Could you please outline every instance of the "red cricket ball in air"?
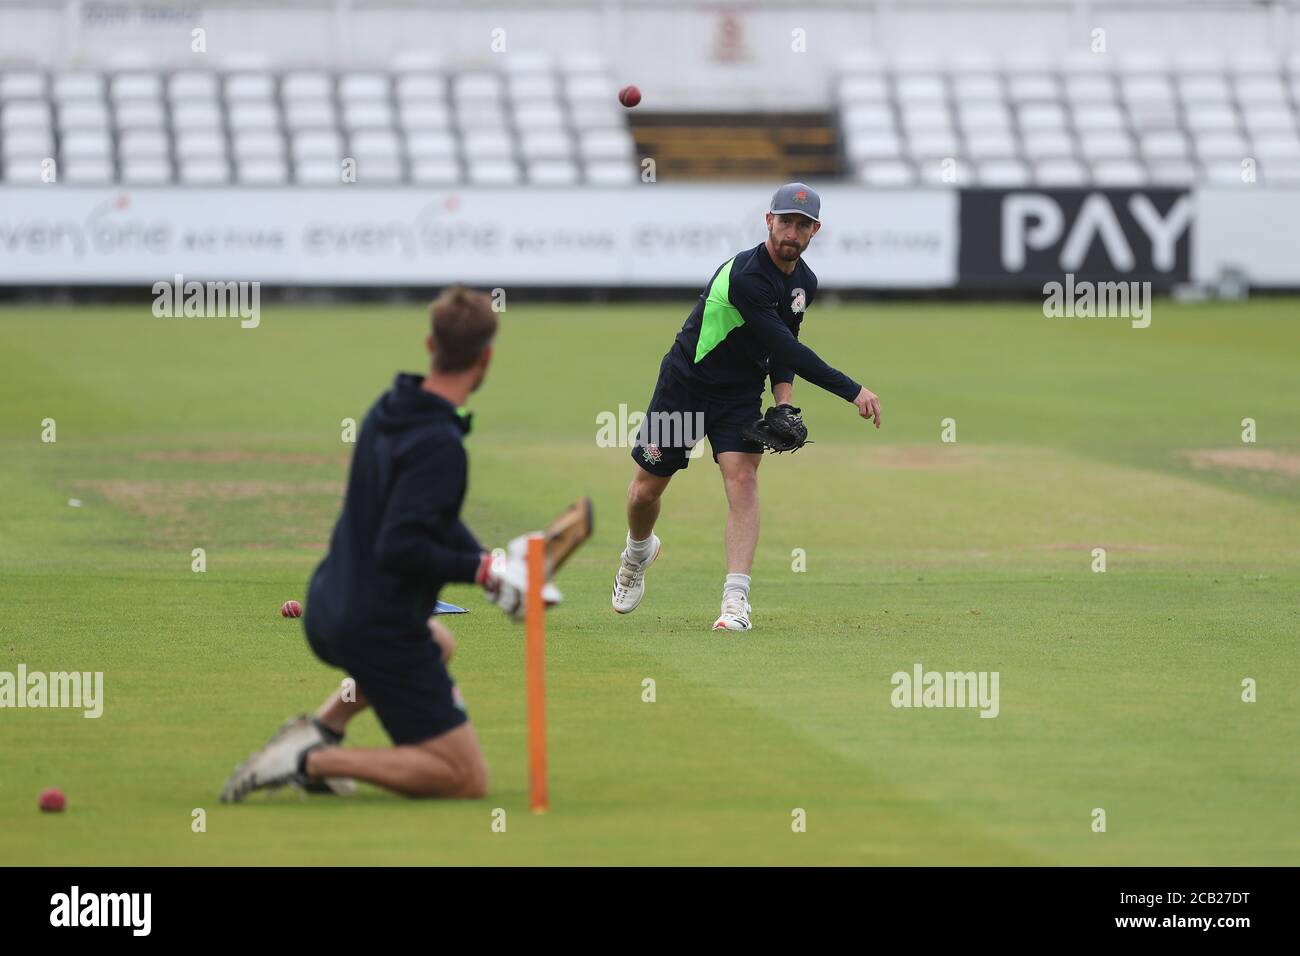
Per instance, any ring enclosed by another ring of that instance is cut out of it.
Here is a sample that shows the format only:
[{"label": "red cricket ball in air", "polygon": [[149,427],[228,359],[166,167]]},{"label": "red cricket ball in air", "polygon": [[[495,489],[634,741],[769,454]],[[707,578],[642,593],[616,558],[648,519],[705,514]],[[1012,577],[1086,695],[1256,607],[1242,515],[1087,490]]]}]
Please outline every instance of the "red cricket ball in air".
[{"label": "red cricket ball in air", "polygon": [[634,85],[627,85],[620,90],[618,95],[619,101],[625,108],[632,108],[638,105],[641,100],[641,93],[638,87]]},{"label": "red cricket ball in air", "polygon": [[284,603],[280,610],[283,617],[290,618],[297,618],[302,616],[302,606],[297,600],[289,600]]},{"label": "red cricket ball in air", "polygon": [[66,806],[66,798],[62,791],[57,788],[48,788],[40,793],[38,805],[42,811],[51,812],[60,812],[64,810]]}]

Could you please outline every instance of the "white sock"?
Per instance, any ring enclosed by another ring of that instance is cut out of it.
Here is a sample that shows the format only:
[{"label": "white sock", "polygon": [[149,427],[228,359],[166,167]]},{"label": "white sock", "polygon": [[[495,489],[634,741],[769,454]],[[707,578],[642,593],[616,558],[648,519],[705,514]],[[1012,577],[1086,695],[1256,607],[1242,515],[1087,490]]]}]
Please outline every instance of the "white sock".
[{"label": "white sock", "polygon": [[723,590],[724,596],[729,591],[735,590],[740,591],[747,601],[751,582],[750,575],[735,573],[727,573]]},{"label": "white sock", "polygon": [[630,558],[642,564],[652,556],[653,533],[642,540],[634,540],[629,531],[626,541],[627,552]]}]

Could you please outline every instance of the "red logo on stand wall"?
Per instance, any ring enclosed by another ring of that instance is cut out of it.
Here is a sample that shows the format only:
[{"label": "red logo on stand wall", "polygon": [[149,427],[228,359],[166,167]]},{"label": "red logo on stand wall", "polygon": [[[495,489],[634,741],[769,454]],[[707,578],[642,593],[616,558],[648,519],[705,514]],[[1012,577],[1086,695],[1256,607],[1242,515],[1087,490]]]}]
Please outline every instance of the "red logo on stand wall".
[{"label": "red logo on stand wall", "polygon": [[741,20],[734,11],[723,10],[719,15],[713,53],[714,59],[721,62],[733,62],[749,59],[743,38]]},{"label": "red logo on stand wall", "polygon": [[965,287],[1037,288],[1068,273],[1092,281],[1149,281],[1157,288],[1167,288],[1188,278],[1193,205],[1189,191],[1174,189],[1063,189],[1059,190],[963,190],[960,197],[959,284]]}]

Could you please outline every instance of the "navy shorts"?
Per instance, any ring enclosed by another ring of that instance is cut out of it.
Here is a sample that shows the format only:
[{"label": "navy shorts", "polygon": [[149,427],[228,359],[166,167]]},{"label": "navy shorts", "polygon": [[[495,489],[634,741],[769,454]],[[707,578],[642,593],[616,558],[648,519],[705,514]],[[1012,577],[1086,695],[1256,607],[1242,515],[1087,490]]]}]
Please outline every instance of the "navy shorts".
[{"label": "navy shorts", "polygon": [[737,397],[710,394],[692,387],[682,380],[674,370],[669,356],[665,356],[656,386],[631,454],[635,463],[652,474],[665,477],[687,467],[692,450],[707,436],[715,463],[719,453],[733,451],[761,455],[764,446],[742,437],[741,429],[762,418],[762,391],[749,396]]},{"label": "navy shorts", "polygon": [[316,656],[324,662],[347,672],[373,708],[380,722],[395,745],[416,744],[442,735],[468,721],[468,716],[459,691],[441,658],[441,650],[427,631],[423,637],[366,636],[341,640],[326,640],[307,629],[308,642]]}]

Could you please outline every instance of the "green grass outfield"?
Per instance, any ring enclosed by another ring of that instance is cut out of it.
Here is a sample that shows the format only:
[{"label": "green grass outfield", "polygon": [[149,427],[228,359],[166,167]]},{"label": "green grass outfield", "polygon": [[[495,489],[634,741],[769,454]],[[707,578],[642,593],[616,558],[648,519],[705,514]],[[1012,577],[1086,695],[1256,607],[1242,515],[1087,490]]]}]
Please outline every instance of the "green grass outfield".
[{"label": "green grass outfield", "polygon": [[[341,419],[361,416],[397,370],[423,363],[421,308],[266,306],[259,329],[241,330],[234,320],[154,319],[148,308],[0,309],[0,669],[104,671],[106,704],[98,721],[69,710],[0,710],[0,864],[1299,864],[1300,710],[1300,302],[1291,299],[1183,307],[1159,300],[1148,330],[1119,319],[1045,319],[1035,303],[817,306],[803,339],[883,397],[885,429],[869,429],[848,405],[801,382],[795,390],[816,444],[762,464],[763,527],[752,592],[756,630],[747,636],[710,634],[723,569],[724,496],[707,455],[674,481],[659,529],[665,544],[640,611],[620,618],[608,606],[631,464],[626,449],[596,447],[597,413],[645,407],[661,357],[690,305],[510,307],[490,381],[475,398],[467,520],[488,545],[537,526],[583,492],[595,499],[596,536],[560,576],[568,600],[547,621],[552,813],[528,814],[522,632],[467,587],[444,594],[474,612],[453,622],[460,648],[453,665],[491,765],[491,796],[469,803],[412,802],[366,787],[354,800],[304,799],[290,792],[228,808],[215,799],[227,772],[290,714],[314,708],[341,676],[311,658],[298,623],[278,616],[282,601],[301,597],[336,516],[350,447],[340,441]],[[920,662],[927,670],[1000,672],[1000,713],[891,707],[891,674]],[[38,813],[37,792],[57,784],[70,798],[64,815]],[[381,744],[379,725],[367,714],[354,723],[352,742]],[[940,421],[957,420],[957,444],[940,443]],[[1107,572],[1092,572],[1092,548],[1107,548]],[[190,571],[194,547],[206,548],[207,573]],[[1258,443],[1240,441],[1245,417],[1256,419]],[[57,420],[57,443],[41,443],[44,418]],[[1245,677],[1258,681],[1258,702],[1240,700]],[[791,832],[793,808],[807,811],[807,833]],[[506,833],[491,831],[493,808],[506,809]],[[193,809],[206,809],[206,833],[191,832]],[[1093,808],[1106,810],[1106,833],[1091,831]],[[643,679],[656,680],[657,702],[642,703]],[[806,573],[791,571],[795,548],[806,550]]]}]

